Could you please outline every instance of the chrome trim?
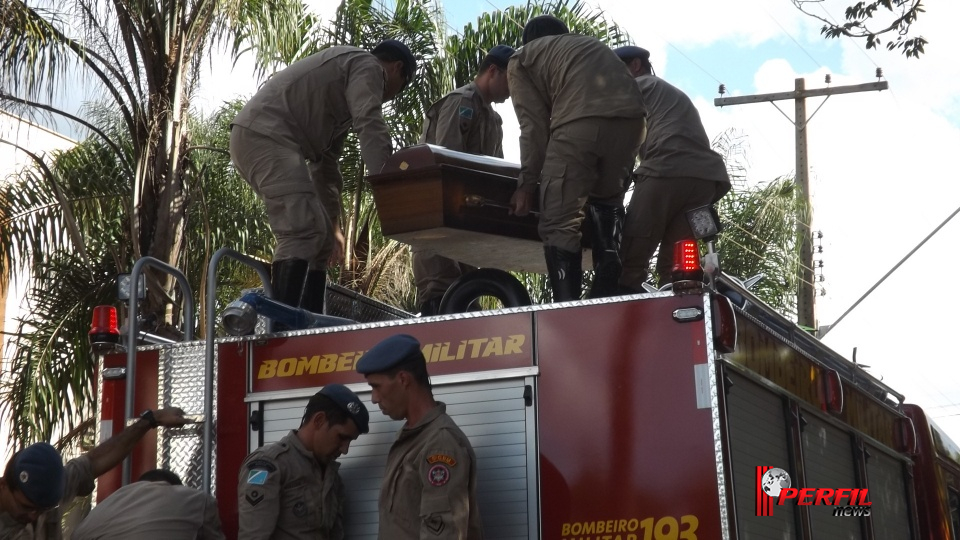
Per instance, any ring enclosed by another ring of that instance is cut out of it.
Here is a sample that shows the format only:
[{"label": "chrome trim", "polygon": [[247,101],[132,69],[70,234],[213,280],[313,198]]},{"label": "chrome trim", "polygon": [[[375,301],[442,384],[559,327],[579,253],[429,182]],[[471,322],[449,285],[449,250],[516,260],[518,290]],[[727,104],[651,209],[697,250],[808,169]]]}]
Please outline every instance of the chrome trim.
[{"label": "chrome trim", "polygon": [[[526,377],[535,377],[539,375],[539,367],[512,368],[499,370],[476,372],[468,374],[458,374],[430,376],[432,386],[441,386],[466,382],[472,382],[496,380]],[[305,388],[254,393],[249,394],[243,399],[247,403],[312,397],[322,386]],[[370,387],[365,383],[351,383],[344,386],[355,392],[370,392]]]},{"label": "chrome trim", "polygon": [[723,446],[723,430],[720,416],[719,397],[718,365],[719,359],[714,345],[713,330],[713,313],[711,307],[711,298],[710,294],[704,294],[702,298],[704,303],[704,312],[705,344],[707,360],[707,369],[711,415],[714,439],[715,464],[717,473],[716,480],[719,504],[721,539],[730,540],[731,536],[730,524],[731,512],[728,503],[726,476]]}]

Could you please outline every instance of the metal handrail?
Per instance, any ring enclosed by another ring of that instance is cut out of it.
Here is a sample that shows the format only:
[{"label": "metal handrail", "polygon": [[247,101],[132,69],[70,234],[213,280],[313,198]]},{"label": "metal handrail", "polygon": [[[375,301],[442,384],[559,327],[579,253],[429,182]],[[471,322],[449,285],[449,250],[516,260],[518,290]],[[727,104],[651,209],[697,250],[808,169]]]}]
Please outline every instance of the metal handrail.
[{"label": "metal handrail", "polygon": [[206,333],[205,337],[206,345],[205,349],[204,412],[202,482],[203,491],[207,494],[211,493],[212,461],[212,445],[213,385],[214,357],[216,282],[216,268],[222,258],[228,257],[253,268],[258,274],[263,282],[264,293],[269,298],[273,298],[273,293],[270,281],[270,275],[264,263],[230,248],[224,247],[214,253],[208,267],[206,301],[205,311],[206,315]]},{"label": "metal handrail", "polygon": [[[139,334],[138,323],[138,297],[136,285],[139,281],[140,275],[144,266],[151,266],[166,272],[175,277],[184,295],[183,303],[184,335],[184,341],[192,341],[193,335],[194,300],[192,291],[184,274],[177,269],[153,257],[145,256],[136,262],[131,272],[131,283],[134,284],[128,303],[128,330],[125,407],[125,417],[129,419],[134,417],[135,376],[136,364],[136,341]],[[131,457],[128,455],[123,459],[121,485],[126,485],[130,482],[132,469]]]}]

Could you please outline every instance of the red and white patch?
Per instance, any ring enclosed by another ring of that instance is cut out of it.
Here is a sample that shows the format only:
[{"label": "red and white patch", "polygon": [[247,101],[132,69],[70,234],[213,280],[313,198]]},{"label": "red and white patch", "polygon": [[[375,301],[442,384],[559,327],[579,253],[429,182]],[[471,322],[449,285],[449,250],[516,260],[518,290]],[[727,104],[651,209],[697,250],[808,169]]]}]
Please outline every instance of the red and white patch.
[{"label": "red and white patch", "polygon": [[437,463],[428,470],[427,479],[430,484],[436,487],[444,486],[450,480],[450,470],[444,463]]}]

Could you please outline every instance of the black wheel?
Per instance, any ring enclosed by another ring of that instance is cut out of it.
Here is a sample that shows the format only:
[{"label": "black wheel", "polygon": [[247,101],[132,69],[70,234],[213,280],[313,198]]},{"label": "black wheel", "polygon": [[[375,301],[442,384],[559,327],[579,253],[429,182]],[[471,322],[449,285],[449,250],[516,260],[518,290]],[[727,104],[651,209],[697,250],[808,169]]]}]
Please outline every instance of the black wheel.
[{"label": "black wheel", "polygon": [[531,300],[528,292],[517,278],[505,271],[492,268],[482,268],[470,272],[462,276],[449,287],[442,299],[439,309],[439,314],[451,314],[469,311],[471,303],[486,295],[498,298],[505,308],[531,305]]}]

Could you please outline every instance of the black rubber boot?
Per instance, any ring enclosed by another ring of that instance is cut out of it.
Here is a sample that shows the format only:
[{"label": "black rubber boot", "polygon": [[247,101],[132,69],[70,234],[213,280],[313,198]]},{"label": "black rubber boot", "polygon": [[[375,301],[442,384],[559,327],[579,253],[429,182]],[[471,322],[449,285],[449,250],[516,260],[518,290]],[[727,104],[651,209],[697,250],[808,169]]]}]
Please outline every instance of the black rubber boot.
[{"label": "black rubber boot", "polygon": [[305,283],[300,300],[300,307],[307,311],[318,314],[323,314],[325,300],[326,284],[326,270],[309,270],[307,274]]},{"label": "black rubber boot", "polygon": [[421,317],[433,316],[439,314],[439,310],[441,303],[442,297],[436,297],[428,300],[419,306],[420,314]]},{"label": "black rubber boot", "polygon": [[547,264],[549,279],[553,293],[553,302],[580,300],[582,281],[582,256],[580,252],[572,252],[551,246],[544,246],[545,259]]},{"label": "black rubber boot", "polygon": [[[274,299],[292,307],[298,307],[300,302],[308,267],[308,261],[300,259],[283,259],[285,260],[274,261],[271,268],[271,281]],[[289,330],[283,323],[275,322],[273,326],[274,332]]]},{"label": "black rubber boot", "polygon": [[592,246],[592,253],[594,276],[588,298],[600,298],[619,295],[619,280],[622,270],[622,265],[619,253],[620,249],[624,211],[622,206],[587,204],[587,215],[591,219],[593,227]]}]

